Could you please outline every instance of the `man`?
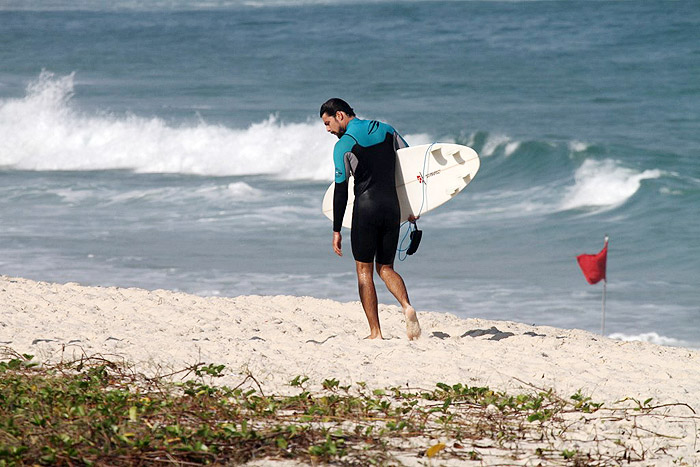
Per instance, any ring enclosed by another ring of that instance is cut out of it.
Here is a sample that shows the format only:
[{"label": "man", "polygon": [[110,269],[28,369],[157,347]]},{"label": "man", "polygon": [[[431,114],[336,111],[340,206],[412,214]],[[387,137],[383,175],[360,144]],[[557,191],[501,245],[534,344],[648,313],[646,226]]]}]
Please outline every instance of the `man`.
[{"label": "man", "polygon": [[360,299],[370,327],[369,339],[383,338],[378,317],[378,304],[373,275],[374,264],[379,275],[403,308],[408,338],[412,340],[418,338],[421,332],[415,309],[411,306],[403,279],[393,268],[400,227],[400,210],[395,183],[396,150],[408,145],[389,124],[357,118],[352,108],[343,99],[333,98],[321,105],[320,115],[328,131],[340,138],[334,147],[335,181],[333,211],[333,249],[337,255],[342,256],[341,224],[345,213],[348,196],[348,177],[352,174],[355,179],[354,191],[355,197],[351,233],[351,247],[356,266]]}]

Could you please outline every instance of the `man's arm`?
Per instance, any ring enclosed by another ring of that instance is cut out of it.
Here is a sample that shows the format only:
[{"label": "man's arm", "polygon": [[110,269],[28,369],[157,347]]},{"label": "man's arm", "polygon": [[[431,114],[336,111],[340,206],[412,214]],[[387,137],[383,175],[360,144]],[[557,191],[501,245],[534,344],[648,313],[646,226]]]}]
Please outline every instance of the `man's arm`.
[{"label": "man's arm", "polygon": [[346,180],[340,183],[335,182],[333,204],[333,232],[340,232],[347,205],[348,197],[348,181]]},{"label": "man's arm", "polygon": [[346,210],[348,197],[348,183],[346,179],[343,183],[335,183],[333,205],[333,250],[338,256],[342,256],[342,245],[341,247],[342,237],[340,231],[342,227],[342,222]]},{"label": "man's arm", "polygon": [[352,149],[354,140],[348,136],[344,136],[335,144],[333,156],[335,168],[335,182],[333,204],[333,248],[336,254],[342,257],[342,249],[341,245],[342,237],[340,232],[342,227],[342,222],[346,211],[348,198],[348,179],[350,172],[350,168],[347,162],[346,154]]}]

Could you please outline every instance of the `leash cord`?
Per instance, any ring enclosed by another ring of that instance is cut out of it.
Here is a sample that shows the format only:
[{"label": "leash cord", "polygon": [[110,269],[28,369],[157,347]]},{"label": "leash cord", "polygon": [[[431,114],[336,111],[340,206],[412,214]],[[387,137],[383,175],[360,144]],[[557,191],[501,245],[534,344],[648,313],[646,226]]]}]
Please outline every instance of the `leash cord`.
[{"label": "leash cord", "polygon": [[[402,237],[399,243],[397,250],[399,254],[399,261],[404,261],[408,255],[406,253],[409,247],[403,248],[404,243],[406,239],[412,231],[417,230],[416,222],[405,221],[400,225],[400,229],[403,229],[404,225],[411,224]],[[427,184],[425,180],[426,166],[431,148],[437,143],[433,142],[427,148],[424,155],[423,170],[420,175],[421,179],[420,182],[422,186],[422,199],[421,206],[416,217],[417,219],[421,214],[425,205]]]}]

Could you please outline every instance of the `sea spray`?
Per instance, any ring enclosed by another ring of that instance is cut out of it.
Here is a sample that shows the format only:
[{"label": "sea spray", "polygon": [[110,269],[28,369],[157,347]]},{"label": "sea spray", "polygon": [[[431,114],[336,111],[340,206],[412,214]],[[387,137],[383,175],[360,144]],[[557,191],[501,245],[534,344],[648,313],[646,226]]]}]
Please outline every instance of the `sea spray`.
[{"label": "sea spray", "polygon": [[640,172],[624,167],[617,161],[607,159],[600,161],[588,159],[575,171],[575,184],[569,188],[560,205],[561,210],[585,208],[613,208],[625,202],[638,191],[643,180],[661,177],[661,171],[657,169],[650,169]]}]

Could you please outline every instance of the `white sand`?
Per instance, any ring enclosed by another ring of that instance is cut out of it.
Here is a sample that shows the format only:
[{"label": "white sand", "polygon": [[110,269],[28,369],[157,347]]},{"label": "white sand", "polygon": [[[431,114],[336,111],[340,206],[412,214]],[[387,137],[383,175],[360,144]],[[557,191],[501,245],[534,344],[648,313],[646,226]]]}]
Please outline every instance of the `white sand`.
[{"label": "white sand", "polygon": [[[228,370],[220,384],[237,385],[246,372],[251,372],[267,394],[292,391],[288,384],[297,375],[307,376],[316,387],[327,378],[337,378],[343,385],[364,382],[371,387],[404,387],[434,389],[437,382],[484,386],[516,393],[523,388],[551,388],[565,398],[579,391],[609,405],[628,396],[643,401],[652,397],[655,404],[686,403],[700,414],[700,353],[689,349],[658,346],[650,343],[615,341],[584,331],[478,319],[462,319],[446,313],[417,311],[423,334],[416,342],[405,337],[405,323],[399,306],[379,306],[384,341],[363,340],[369,331],[359,302],[347,303],[303,297],[278,296],[268,297],[207,298],[161,290],[85,287],[72,283],[61,285],[1,276],[0,281],[0,345],[47,360],[71,359],[84,354],[116,355],[134,363],[177,369],[198,362],[225,364]],[[674,444],[679,451],[668,454],[656,466],[682,458],[691,466],[698,462],[700,427],[666,427],[682,441]],[[465,332],[492,328],[514,335],[493,341],[494,334],[461,337]]]}]

